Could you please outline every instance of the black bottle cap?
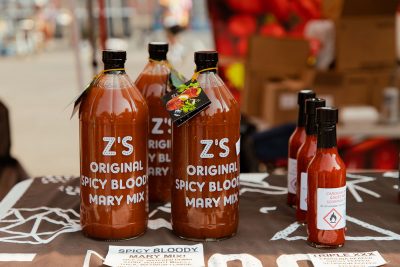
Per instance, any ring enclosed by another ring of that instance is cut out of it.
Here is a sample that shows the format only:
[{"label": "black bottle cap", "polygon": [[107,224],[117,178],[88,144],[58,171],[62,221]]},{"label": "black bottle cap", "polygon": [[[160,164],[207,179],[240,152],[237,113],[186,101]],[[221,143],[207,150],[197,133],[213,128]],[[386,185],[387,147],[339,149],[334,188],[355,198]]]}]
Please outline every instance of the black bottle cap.
[{"label": "black bottle cap", "polygon": [[307,89],[299,91],[298,96],[298,104],[300,105],[305,104],[305,101],[306,99],[315,98],[316,95],[315,92],[309,89]]},{"label": "black bottle cap", "polygon": [[310,98],[312,99],[307,99],[305,100],[306,106],[305,104],[306,122],[306,134],[309,135],[313,135],[317,134],[317,132],[316,109],[321,107],[325,107],[326,103],[327,102],[323,99],[319,98]]},{"label": "black bottle cap", "polygon": [[338,109],[333,107],[322,107],[317,109],[317,121],[318,129],[317,148],[331,148],[337,146],[336,129],[336,125],[338,121]]},{"label": "black bottle cap", "polygon": [[126,60],[126,51],[118,50],[103,50],[102,55],[102,60],[104,63],[113,62],[125,62]]},{"label": "black bottle cap", "polygon": [[315,98],[315,92],[314,92],[311,90],[300,90],[298,94],[298,103],[299,107],[298,120],[298,127],[304,127],[306,123],[305,108],[305,101],[306,99]]},{"label": "black bottle cap", "polygon": [[169,47],[168,43],[164,42],[150,42],[148,45],[148,50],[150,58],[156,60],[166,60],[166,55],[168,51]]},{"label": "black bottle cap", "polygon": [[323,125],[334,125],[338,123],[338,109],[333,107],[322,107],[317,109],[317,123]]},{"label": "black bottle cap", "polygon": [[203,69],[209,68],[213,68],[217,66],[218,62],[218,52],[216,51],[196,51],[194,55],[194,61],[196,65],[196,70],[199,71]]},{"label": "black bottle cap", "polygon": [[316,109],[321,107],[325,107],[326,103],[325,99],[319,98],[311,98],[305,100],[306,105],[305,106],[305,111],[306,115],[316,115],[317,112]]}]

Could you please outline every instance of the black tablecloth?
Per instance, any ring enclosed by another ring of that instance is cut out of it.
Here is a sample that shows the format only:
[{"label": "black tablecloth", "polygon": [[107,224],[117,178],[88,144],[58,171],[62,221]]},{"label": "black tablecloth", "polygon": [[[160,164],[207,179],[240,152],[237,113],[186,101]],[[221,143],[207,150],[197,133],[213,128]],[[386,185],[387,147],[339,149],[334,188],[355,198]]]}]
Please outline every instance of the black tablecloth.
[{"label": "black tablecloth", "polygon": [[[305,242],[306,228],[295,222],[295,210],[286,205],[286,175],[241,175],[240,204],[240,223],[237,235],[227,240],[216,242],[203,242],[206,265],[210,257],[218,253],[223,255],[234,254],[230,259],[246,259],[258,266],[262,261],[262,266],[279,266],[290,267],[289,262],[295,254],[338,252],[361,252],[378,250],[389,263],[388,266],[400,266],[400,206],[397,202],[397,179],[383,176],[383,173],[348,174],[347,207],[347,230],[345,247],[334,250],[321,250],[309,247]],[[174,236],[170,229],[169,218],[170,205],[151,205],[149,228],[145,234],[137,239],[114,242],[97,241],[84,237],[80,231],[79,218],[79,178],[51,176],[50,177],[39,177],[16,187],[0,205],[0,260],[2,253],[31,253],[36,254],[32,261],[24,262],[0,261],[0,266],[83,266],[86,259],[87,266],[102,266],[102,258],[106,256],[109,245],[128,246],[148,246],[174,244],[196,244]],[[242,266],[239,260],[231,262],[229,266]],[[295,255],[300,260],[304,255]],[[18,199],[14,204],[12,199]]]}]

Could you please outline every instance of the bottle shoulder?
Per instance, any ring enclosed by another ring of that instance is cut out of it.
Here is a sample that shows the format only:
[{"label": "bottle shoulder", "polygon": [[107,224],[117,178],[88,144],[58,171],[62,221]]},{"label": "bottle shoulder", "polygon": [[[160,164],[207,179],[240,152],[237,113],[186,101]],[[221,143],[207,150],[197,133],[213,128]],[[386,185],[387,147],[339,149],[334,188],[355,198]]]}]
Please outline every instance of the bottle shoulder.
[{"label": "bottle shoulder", "polygon": [[80,109],[80,118],[89,120],[98,119],[102,120],[107,119],[139,119],[141,115],[143,116],[147,116],[148,110],[145,100],[126,74],[115,75],[109,74],[107,75],[102,75],[96,80],[88,91],[81,104]]},{"label": "bottle shoulder", "polygon": [[220,78],[219,76],[214,73],[208,73],[199,75],[198,81],[201,87],[204,91],[212,103],[198,115],[204,118],[211,117],[225,119],[229,114],[233,117],[240,117],[240,108],[237,101],[233,96],[230,91]]},{"label": "bottle shoulder", "polygon": [[329,148],[325,149],[317,149],[315,156],[310,163],[309,168],[309,170],[313,171],[326,172],[335,172],[339,171],[345,173],[346,169],[345,165],[336,148]]}]

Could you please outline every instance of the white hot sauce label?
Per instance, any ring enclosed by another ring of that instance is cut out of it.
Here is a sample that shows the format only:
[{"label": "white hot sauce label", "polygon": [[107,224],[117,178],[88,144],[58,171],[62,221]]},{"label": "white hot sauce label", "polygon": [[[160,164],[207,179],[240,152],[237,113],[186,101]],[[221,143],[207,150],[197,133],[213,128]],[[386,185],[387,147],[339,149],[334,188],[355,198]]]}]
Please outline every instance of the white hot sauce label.
[{"label": "white hot sauce label", "polygon": [[307,207],[308,187],[308,177],[307,173],[303,172],[301,172],[301,176],[300,193],[300,209],[304,211],[307,211]]},{"label": "white hot sauce label", "polygon": [[317,229],[322,230],[335,230],[344,228],[346,224],[346,186],[338,188],[317,188]]},{"label": "white hot sauce label", "polygon": [[294,194],[296,194],[297,174],[297,160],[295,159],[289,158],[288,161],[288,192]]},{"label": "white hot sauce label", "polygon": [[[239,197],[239,168],[237,158],[235,155],[236,160],[222,164],[208,165],[193,165],[191,164],[186,167],[186,172],[189,178],[190,179],[175,179],[174,184],[176,190],[184,190],[195,193],[203,193],[206,195],[213,194],[214,197],[192,197],[187,195],[185,198],[185,203],[186,207],[201,208],[213,208],[221,206],[228,206],[237,204]],[[200,140],[201,147],[200,158],[204,159],[227,158],[232,153],[236,153],[235,143],[230,145],[230,141],[227,137],[220,139],[206,139]],[[197,177],[205,177],[199,180]],[[225,180],[219,180],[222,176]],[[228,191],[232,193],[223,193]],[[218,195],[212,193],[219,193]]]}]

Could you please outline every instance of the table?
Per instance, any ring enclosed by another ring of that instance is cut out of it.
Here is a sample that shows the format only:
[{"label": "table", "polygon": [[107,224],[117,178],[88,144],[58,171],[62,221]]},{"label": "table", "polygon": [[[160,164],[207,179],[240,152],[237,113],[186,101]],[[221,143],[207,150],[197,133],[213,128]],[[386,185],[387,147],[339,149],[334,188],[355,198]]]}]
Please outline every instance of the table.
[{"label": "table", "polygon": [[[295,260],[307,260],[306,253],[346,252],[362,252],[378,250],[389,264],[386,266],[400,266],[400,206],[397,202],[397,174],[372,173],[348,174],[347,207],[347,240],[344,247],[336,250],[321,250],[310,247],[305,243],[307,229],[295,222],[295,210],[286,205],[286,175],[241,174],[240,205],[240,225],[237,235],[225,241],[203,243],[206,263],[208,267],[225,266],[230,259],[229,266],[241,266],[240,259],[244,267],[253,266],[277,266],[281,267],[306,266],[304,261],[300,261],[298,266]],[[169,221],[170,205],[150,205],[149,224],[147,232],[142,236],[136,239],[114,242],[98,241],[86,238],[80,233],[79,216],[79,179],[74,177],[58,176],[46,176],[25,181],[17,185],[0,204],[0,266],[101,266],[109,245],[128,246],[148,246],[174,244],[197,244],[194,242],[183,240],[173,235]],[[14,257],[27,262],[18,262],[4,261]]]}]

